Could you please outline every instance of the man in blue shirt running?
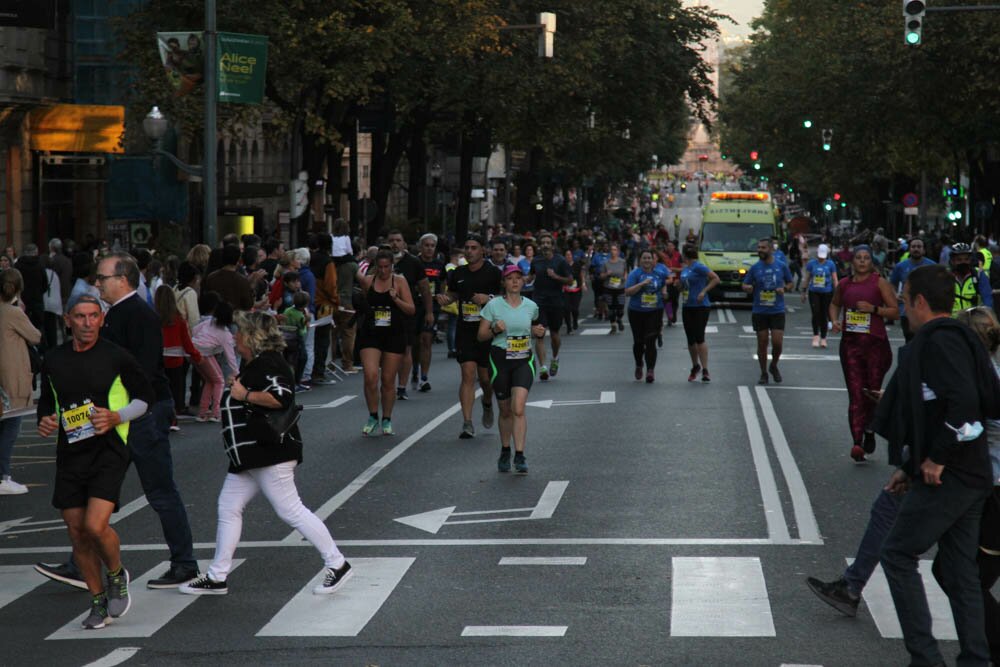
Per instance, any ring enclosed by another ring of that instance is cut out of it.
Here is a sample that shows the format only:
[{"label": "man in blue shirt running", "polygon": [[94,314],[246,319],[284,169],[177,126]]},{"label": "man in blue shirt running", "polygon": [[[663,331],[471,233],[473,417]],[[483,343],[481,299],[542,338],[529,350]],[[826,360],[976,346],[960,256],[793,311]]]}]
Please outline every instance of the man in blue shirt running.
[{"label": "man in blue shirt running", "polygon": [[[757,336],[757,355],[761,373],[758,384],[764,385],[768,384],[768,369],[777,384],[783,381],[777,365],[782,351],[785,322],[784,292],[792,289],[793,278],[787,264],[778,261],[775,257],[771,238],[760,239],[757,248],[759,261],[751,267],[744,280],[742,288],[745,292],[753,294],[752,323]],[[769,368],[767,364],[767,354],[770,337],[772,358]]]}]

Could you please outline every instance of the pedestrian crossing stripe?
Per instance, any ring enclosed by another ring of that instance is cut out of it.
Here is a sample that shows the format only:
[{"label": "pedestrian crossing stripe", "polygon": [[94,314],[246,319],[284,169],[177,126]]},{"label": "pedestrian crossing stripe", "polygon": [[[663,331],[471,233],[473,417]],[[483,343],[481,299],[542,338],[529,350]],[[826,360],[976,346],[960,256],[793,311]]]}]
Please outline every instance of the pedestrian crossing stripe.
[{"label": "pedestrian crossing stripe", "polygon": [[[87,610],[46,638],[48,640],[128,638],[150,637],[197,600],[200,596],[179,594],[176,590],[163,590],[147,589],[147,582],[161,575],[171,564],[167,561],[159,564],[137,579],[133,578],[129,587],[132,606],[129,614],[119,619],[115,619],[111,624],[98,631],[84,630],[81,625],[89,613]],[[200,571],[206,571],[211,561],[203,560],[198,563]],[[245,559],[234,559],[232,565],[233,571],[243,563]]]},{"label": "pedestrian crossing stripe", "polygon": [[673,575],[670,633],[672,637],[775,637],[775,630],[760,559],[756,557],[673,557],[672,561]]},{"label": "pedestrian crossing stripe", "polygon": [[46,582],[45,578],[37,574],[32,565],[14,565],[12,566],[0,566],[0,609]]},{"label": "pedestrian crossing stripe", "polygon": [[330,595],[315,595],[311,590],[323,580],[325,569],[318,574],[303,588],[261,629],[255,636],[357,637],[389,597],[415,560],[411,557],[394,558],[358,558],[351,561],[352,576],[337,592]]}]

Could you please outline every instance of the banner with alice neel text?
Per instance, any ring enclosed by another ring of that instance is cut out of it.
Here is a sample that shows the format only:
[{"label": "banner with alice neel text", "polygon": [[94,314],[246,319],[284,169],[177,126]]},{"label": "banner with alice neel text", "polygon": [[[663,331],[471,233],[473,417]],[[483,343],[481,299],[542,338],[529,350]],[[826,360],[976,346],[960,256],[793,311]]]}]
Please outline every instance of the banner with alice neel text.
[{"label": "banner with alice neel text", "polygon": [[[218,102],[260,104],[263,100],[267,60],[267,36],[219,32],[217,47],[218,77]],[[158,50],[167,76],[179,96],[201,91],[204,75],[203,33],[199,31],[157,33]]]},{"label": "banner with alice neel text", "polygon": [[219,86],[218,98],[220,102],[255,104],[262,103],[264,94],[267,60],[268,40],[266,36],[219,32],[218,36]]}]

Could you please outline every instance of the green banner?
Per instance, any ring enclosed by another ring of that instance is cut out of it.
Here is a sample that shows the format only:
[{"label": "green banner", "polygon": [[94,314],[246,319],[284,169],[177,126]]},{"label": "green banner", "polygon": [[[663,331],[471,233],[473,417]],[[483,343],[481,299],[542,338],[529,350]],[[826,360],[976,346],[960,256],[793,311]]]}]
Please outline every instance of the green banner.
[{"label": "green banner", "polygon": [[268,40],[266,36],[218,32],[218,75],[219,79],[218,98],[219,102],[255,104],[262,103],[265,85]]}]

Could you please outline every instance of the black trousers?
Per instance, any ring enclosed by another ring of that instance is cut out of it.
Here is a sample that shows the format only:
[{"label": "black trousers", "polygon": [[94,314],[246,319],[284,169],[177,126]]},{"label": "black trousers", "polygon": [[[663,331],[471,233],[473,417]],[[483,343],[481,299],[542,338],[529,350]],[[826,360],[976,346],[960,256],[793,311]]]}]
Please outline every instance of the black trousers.
[{"label": "black trousers", "polygon": [[809,301],[812,314],[812,321],[813,335],[819,335],[823,339],[827,338],[829,315],[829,307],[833,296],[832,292],[828,293],[809,291]]},{"label": "black trousers", "polygon": [[326,366],[330,348],[330,341],[332,325],[327,324],[315,328],[314,341],[314,361],[312,371],[312,378],[323,378],[326,370]]},{"label": "black trousers", "polygon": [[657,359],[657,338],[660,333],[662,322],[662,310],[658,309],[650,311],[641,311],[628,309],[628,317],[633,339],[633,353],[636,367],[641,367],[644,362],[648,371],[654,369]]}]

